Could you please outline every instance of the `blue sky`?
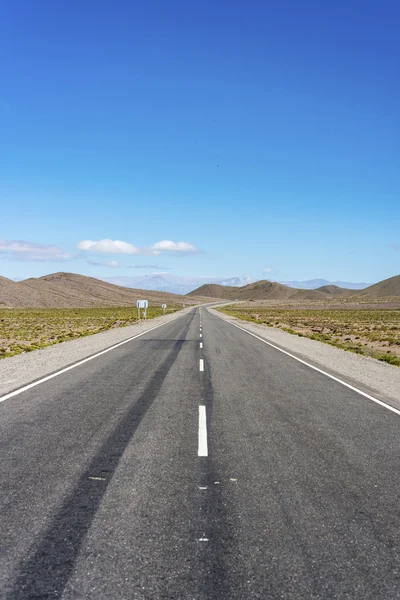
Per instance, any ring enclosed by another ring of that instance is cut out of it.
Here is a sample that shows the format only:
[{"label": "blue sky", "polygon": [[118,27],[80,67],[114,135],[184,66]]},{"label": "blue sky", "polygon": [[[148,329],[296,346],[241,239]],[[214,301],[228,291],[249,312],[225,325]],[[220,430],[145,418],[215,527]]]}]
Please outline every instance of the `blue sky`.
[{"label": "blue sky", "polygon": [[170,0],[166,2],[103,1],[3,0],[0,7],[0,275],[21,278],[63,270],[101,277],[139,275],[164,270],[179,275],[232,276],[246,274],[258,279],[298,280],[322,277],[332,280],[375,281],[400,273],[400,37],[398,33],[400,6],[397,0],[337,0],[333,2],[297,0],[193,2]]}]

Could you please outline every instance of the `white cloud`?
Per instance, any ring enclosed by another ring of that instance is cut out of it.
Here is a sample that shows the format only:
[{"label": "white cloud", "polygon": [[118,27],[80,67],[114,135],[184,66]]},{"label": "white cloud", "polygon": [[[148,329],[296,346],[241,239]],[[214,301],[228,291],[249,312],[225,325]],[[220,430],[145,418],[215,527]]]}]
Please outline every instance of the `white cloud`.
[{"label": "white cloud", "polygon": [[120,267],[120,263],[119,262],[114,260],[106,261],[98,261],[90,259],[86,259],[86,263],[95,266],[102,266],[114,268]]},{"label": "white cloud", "polygon": [[119,240],[112,240],[107,238],[96,241],[88,240],[81,241],[77,244],[77,248],[84,251],[89,251],[103,253],[135,254],[140,254],[140,250],[132,244]]},{"label": "white cloud", "polygon": [[61,261],[73,258],[70,254],[65,252],[57,246],[51,245],[46,245],[19,240],[0,240],[0,254],[7,256],[14,260],[35,261]]},{"label": "white cloud", "polygon": [[272,272],[272,268],[268,267],[267,267],[262,271],[265,273],[270,273]]},{"label": "white cloud", "polygon": [[114,268],[116,268],[120,266],[120,264],[119,262],[114,260],[109,260],[111,261],[105,261],[104,266]]},{"label": "white cloud", "polygon": [[169,240],[163,240],[152,245],[151,249],[154,255],[160,254],[164,252],[169,252],[185,254],[189,254],[198,253],[199,251],[195,246],[187,242],[176,242]]},{"label": "white cloud", "polygon": [[[169,267],[152,264],[143,264],[141,265],[123,265],[123,268],[132,269],[172,269]],[[167,272],[169,271],[164,271]]]},{"label": "white cloud", "polygon": [[87,252],[125,254],[138,254],[159,256],[164,253],[172,253],[184,255],[198,253],[199,251],[194,245],[187,242],[176,242],[169,240],[163,240],[154,244],[150,247],[146,247],[140,248],[130,243],[119,240],[112,240],[107,238],[96,241],[90,240],[82,240],[77,245],[77,249]]}]

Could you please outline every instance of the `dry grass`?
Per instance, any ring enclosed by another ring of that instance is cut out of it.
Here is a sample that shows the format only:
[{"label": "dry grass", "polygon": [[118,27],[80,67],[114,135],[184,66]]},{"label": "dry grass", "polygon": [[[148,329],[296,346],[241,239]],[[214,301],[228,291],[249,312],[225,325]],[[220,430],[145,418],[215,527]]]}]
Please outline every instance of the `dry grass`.
[{"label": "dry grass", "polygon": [[[0,358],[4,358],[45,347],[65,341],[94,334],[114,328],[135,324],[137,320],[137,307],[112,307],[113,308],[35,309],[0,309]],[[159,307],[150,307],[147,312],[147,318],[150,319],[162,315],[164,311]],[[181,308],[172,306],[167,308],[166,313],[172,313]]]},{"label": "dry grass", "polygon": [[400,367],[400,308],[387,307],[383,304],[377,304],[373,306],[352,308],[344,305],[338,308],[324,308],[312,306],[297,308],[292,307],[286,308],[262,305],[229,305],[220,309],[223,313],[242,319],[281,329],[290,333],[328,343],[348,351],[370,356]]}]

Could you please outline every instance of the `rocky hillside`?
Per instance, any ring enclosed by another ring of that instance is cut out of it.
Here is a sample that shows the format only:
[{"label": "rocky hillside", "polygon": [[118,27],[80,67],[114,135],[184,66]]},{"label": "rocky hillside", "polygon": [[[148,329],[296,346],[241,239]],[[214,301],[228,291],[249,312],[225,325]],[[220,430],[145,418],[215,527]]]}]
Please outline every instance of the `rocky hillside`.
[{"label": "rocky hillside", "polygon": [[365,297],[373,299],[395,296],[400,296],[400,275],[387,279],[361,290],[352,290],[333,285],[322,286],[316,289],[300,289],[291,287],[275,282],[264,280],[256,282],[240,287],[223,286],[215,284],[206,284],[187,294],[187,297],[199,296],[211,298],[217,298],[231,300],[317,300],[331,299],[334,296],[344,296]]},{"label": "rocky hillside", "polygon": [[70,273],[61,272],[48,275],[38,278],[31,278],[20,282],[16,282],[0,276],[0,307],[41,308],[39,307],[58,308],[116,306],[128,306],[135,305],[137,299],[147,299],[154,304],[193,304],[198,303],[198,299],[164,292],[149,291],[126,288],[105,282],[91,277]]},{"label": "rocky hillside", "polygon": [[383,280],[364,289],[356,292],[357,296],[367,296],[371,298],[381,298],[391,296],[400,296],[400,275],[398,275],[393,277]]}]

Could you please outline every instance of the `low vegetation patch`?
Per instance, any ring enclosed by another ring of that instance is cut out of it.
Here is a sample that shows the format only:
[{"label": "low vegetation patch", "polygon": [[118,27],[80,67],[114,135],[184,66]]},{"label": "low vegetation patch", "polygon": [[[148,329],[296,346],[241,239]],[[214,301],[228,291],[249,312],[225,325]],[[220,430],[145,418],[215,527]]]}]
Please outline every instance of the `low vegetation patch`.
[{"label": "low vegetation patch", "polygon": [[[136,324],[138,315],[136,307],[112,307],[112,308],[38,309],[0,309],[0,359],[42,348],[69,340],[94,334],[111,329]],[[151,319],[164,314],[163,310],[158,306],[147,309],[147,318]],[[166,314],[174,312],[180,308],[172,306],[166,309]]]},{"label": "low vegetation patch", "polygon": [[289,333],[324,342],[348,351],[370,356],[393,365],[400,366],[400,309],[387,309],[380,307],[373,309],[300,309],[250,306],[242,305],[229,305],[219,309],[227,315],[281,329]]}]

